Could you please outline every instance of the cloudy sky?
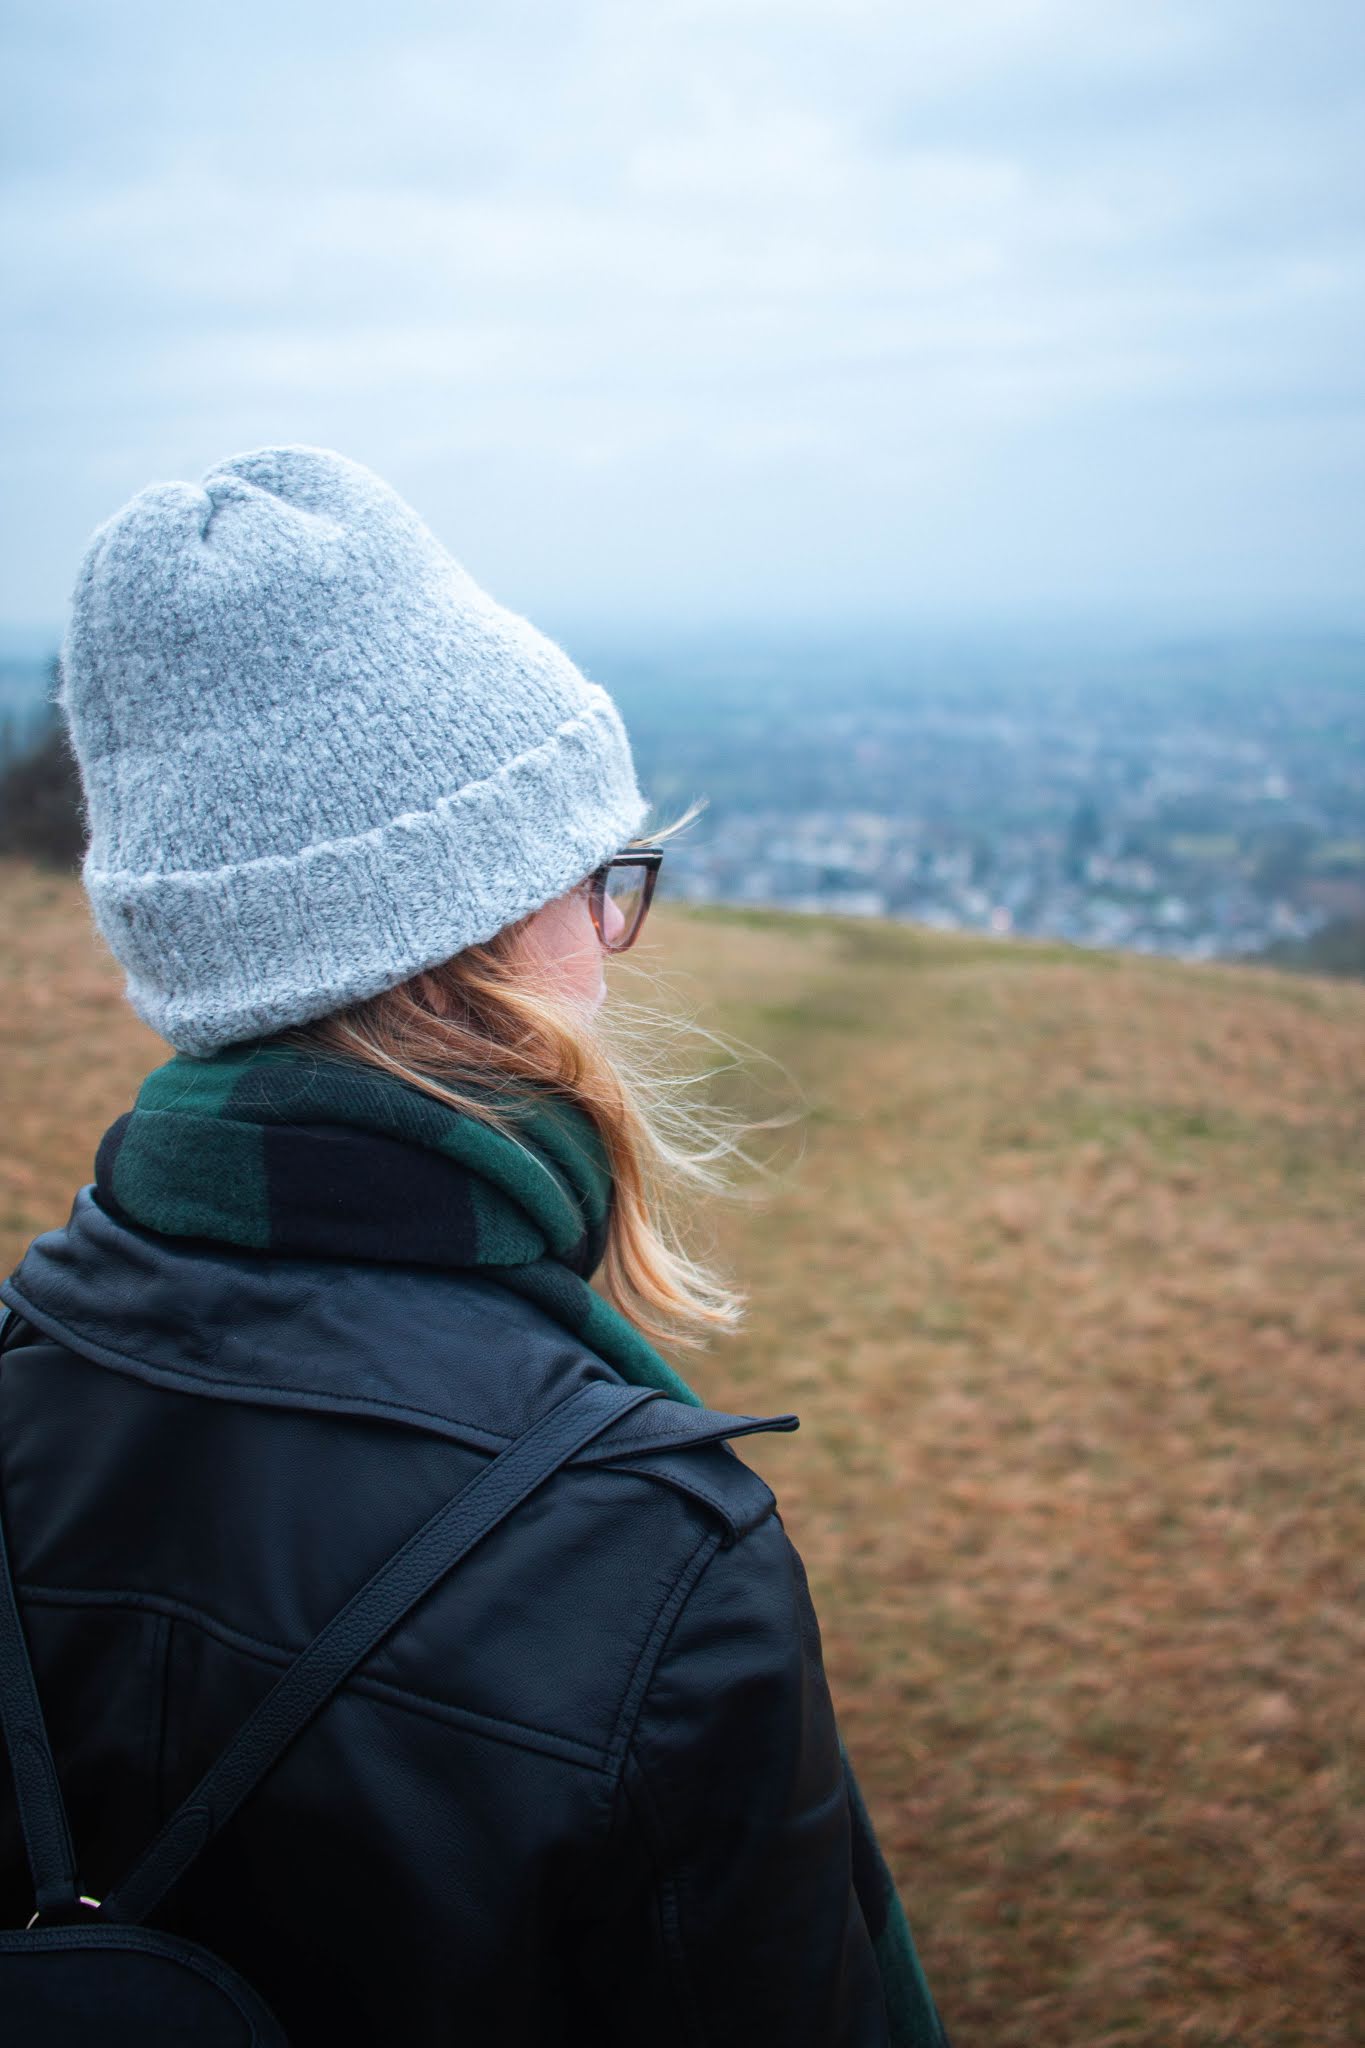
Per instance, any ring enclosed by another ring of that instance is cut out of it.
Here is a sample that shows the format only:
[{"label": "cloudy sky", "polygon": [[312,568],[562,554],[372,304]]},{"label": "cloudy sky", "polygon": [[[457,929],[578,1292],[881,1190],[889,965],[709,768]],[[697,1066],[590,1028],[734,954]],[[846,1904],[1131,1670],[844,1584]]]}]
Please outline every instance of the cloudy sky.
[{"label": "cloudy sky", "polygon": [[1354,0],[502,0],[435,4],[236,0],[231,8],[9,0],[5,55],[1,627],[58,625],[88,530],[149,479],[197,475],[225,453],[281,439],[332,445],[371,464],[406,493],[481,582],[541,623],[900,620],[1088,614],[1207,620],[1365,621],[1365,6]]}]

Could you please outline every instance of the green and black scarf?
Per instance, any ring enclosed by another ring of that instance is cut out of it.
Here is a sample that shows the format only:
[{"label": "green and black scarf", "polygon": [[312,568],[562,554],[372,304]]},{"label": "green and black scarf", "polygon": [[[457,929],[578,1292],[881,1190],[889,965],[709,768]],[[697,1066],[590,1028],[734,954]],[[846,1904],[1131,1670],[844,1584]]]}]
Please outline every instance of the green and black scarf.
[{"label": "green and black scarf", "polygon": [[[588,1285],[605,1249],[613,1186],[604,1147],[592,1119],[561,1095],[521,1083],[514,1097],[483,1090],[513,1128],[510,1135],[373,1068],[264,1039],[232,1046],[207,1060],[178,1055],[145,1078],[134,1107],[107,1130],[96,1155],[95,1187],[100,1204],[147,1230],[276,1253],[471,1268],[530,1299],[632,1383],[700,1407],[699,1398],[627,1319]],[[921,1970],[904,1912],[847,1756],[843,1751],[852,1823],[854,1881],[882,1972],[893,2048],[945,2048],[946,2040]]]}]

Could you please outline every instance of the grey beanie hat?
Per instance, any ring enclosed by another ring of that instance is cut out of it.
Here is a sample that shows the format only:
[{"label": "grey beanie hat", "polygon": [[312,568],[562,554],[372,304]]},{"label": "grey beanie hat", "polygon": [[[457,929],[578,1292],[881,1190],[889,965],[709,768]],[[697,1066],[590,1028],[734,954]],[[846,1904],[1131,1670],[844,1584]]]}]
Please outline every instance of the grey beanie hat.
[{"label": "grey beanie hat", "polygon": [[177,1049],[196,1055],[309,1020],[395,985],[559,896],[638,833],[646,811],[618,709],[548,638],[488,597],[393,490],[365,467],[325,449],[280,445],[233,456],[195,483],[152,484],[95,532],[81,567],[63,651],[58,696],[81,772],[90,838],[82,872],[97,927],[124,968],[131,1007]]}]

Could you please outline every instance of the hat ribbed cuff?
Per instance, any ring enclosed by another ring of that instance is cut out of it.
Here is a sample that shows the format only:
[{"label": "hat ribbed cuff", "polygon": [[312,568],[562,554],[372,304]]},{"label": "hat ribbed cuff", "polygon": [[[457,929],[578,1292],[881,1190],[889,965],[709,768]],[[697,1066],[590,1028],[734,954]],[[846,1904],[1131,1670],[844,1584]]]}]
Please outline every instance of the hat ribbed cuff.
[{"label": "hat ribbed cuff", "polygon": [[227,1044],[301,1024],[378,993],[480,941],[560,895],[637,834],[649,807],[637,787],[626,733],[614,703],[600,686],[588,685],[592,702],[537,745],[422,812],[405,813],[364,833],[209,871],[121,872],[99,869],[87,855],[83,876],[97,925],[127,972],[126,997],[139,1016],[180,1051],[204,1057]]}]

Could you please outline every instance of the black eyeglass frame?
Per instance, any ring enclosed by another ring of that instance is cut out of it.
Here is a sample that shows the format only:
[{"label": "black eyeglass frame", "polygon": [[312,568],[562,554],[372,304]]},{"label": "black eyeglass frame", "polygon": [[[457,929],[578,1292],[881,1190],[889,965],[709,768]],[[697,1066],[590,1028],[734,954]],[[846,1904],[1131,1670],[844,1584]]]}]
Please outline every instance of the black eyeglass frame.
[{"label": "black eyeglass frame", "polygon": [[[656,845],[629,849],[601,863],[585,881],[589,910],[600,941],[606,951],[614,953],[623,952],[633,945],[645,923],[653,897],[665,849]],[[605,934],[605,898],[609,870],[618,867],[640,867],[645,869],[639,906],[629,926],[615,941],[609,941]]]}]

